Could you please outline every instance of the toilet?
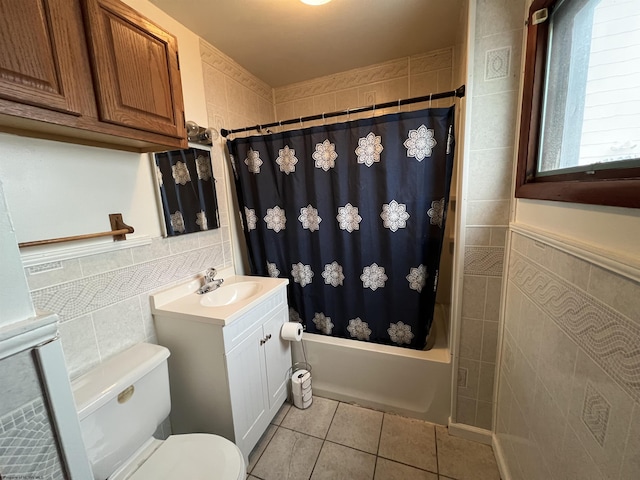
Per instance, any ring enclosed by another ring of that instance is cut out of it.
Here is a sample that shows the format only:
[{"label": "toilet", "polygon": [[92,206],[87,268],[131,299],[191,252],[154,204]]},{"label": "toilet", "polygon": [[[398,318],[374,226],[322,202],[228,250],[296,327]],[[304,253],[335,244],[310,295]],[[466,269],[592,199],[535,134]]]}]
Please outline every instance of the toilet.
[{"label": "toilet", "polygon": [[246,466],[240,449],[232,442],[222,437],[209,434],[195,434],[173,435],[164,441],[155,439],[153,433],[170,412],[169,382],[167,360],[170,354],[164,346],[141,343],[115,356],[72,382],[72,387],[81,427],[84,442],[95,480],[149,480],[174,479],[189,480],[238,480],[246,478]]}]

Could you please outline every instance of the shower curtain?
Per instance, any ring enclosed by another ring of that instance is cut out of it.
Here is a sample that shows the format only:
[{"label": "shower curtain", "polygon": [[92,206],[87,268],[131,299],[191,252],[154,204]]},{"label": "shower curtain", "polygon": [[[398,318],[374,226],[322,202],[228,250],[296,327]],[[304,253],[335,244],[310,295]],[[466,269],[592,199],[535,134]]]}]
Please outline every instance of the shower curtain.
[{"label": "shower curtain", "polygon": [[273,134],[236,139],[228,142],[251,266],[251,274],[289,278],[288,295],[291,321],[301,321],[309,332],[418,349],[423,349],[432,322],[440,259],[453,164],[454,133],[454,107],[394,114]]}]

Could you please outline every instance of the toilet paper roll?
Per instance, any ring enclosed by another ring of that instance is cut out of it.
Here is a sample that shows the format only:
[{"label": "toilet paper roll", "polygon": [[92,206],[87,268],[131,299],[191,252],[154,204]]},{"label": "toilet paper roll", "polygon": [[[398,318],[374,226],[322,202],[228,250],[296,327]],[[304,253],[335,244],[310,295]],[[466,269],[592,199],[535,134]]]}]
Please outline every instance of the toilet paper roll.
[{"label": "toilet paper roll", "polygon": [[281,335],[282,339],[289,341],[293,341],[297,342],[301,341],[303,331],[301,323],[296,322],[287,322],[283,324],[281,331]]},{"label": "toilet paper roll", "polygon": [[311,375],[309,371],[302,369],[303,370],[298,370],[292,374],[291,380],[292,384],[292,393],[295,395],[301,395],[305,389],[309,388],[311,383]]}]

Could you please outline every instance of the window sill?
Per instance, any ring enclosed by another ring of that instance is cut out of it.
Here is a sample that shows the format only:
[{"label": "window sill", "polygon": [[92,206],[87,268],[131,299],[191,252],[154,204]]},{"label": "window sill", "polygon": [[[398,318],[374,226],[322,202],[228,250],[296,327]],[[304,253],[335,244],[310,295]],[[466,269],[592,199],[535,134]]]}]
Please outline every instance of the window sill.
[{"label": "window sill", "polygon": [[557,201],[576,203],[634,208],[640,208],[640,177],[630,179],[619,179],[603,180],[592,182],[586,181],[557,181],[526,183],[517,187],[515,194],[516,198],[522,198]]}]

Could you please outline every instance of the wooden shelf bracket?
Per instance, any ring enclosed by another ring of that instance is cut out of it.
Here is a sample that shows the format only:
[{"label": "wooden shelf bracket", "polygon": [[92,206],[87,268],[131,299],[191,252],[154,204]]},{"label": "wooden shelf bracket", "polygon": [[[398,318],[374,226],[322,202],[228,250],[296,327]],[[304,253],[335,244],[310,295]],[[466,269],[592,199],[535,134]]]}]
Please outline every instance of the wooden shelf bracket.
[{"label": "wooden shelf bracket", "polygon": [[61,243],[72,241],[89,239],[107,236],[112,236],[115,242],[116,241],[126,240],[126,235],[134,232],[134,228],[124,223],[122,216],[123,215],[118,213],[116,214],[109,214],[109,218],[112,230],[108,231],[95,233],[64,237],[20,243],[18,244],[19,248],[24,248],[28,247]]}]

